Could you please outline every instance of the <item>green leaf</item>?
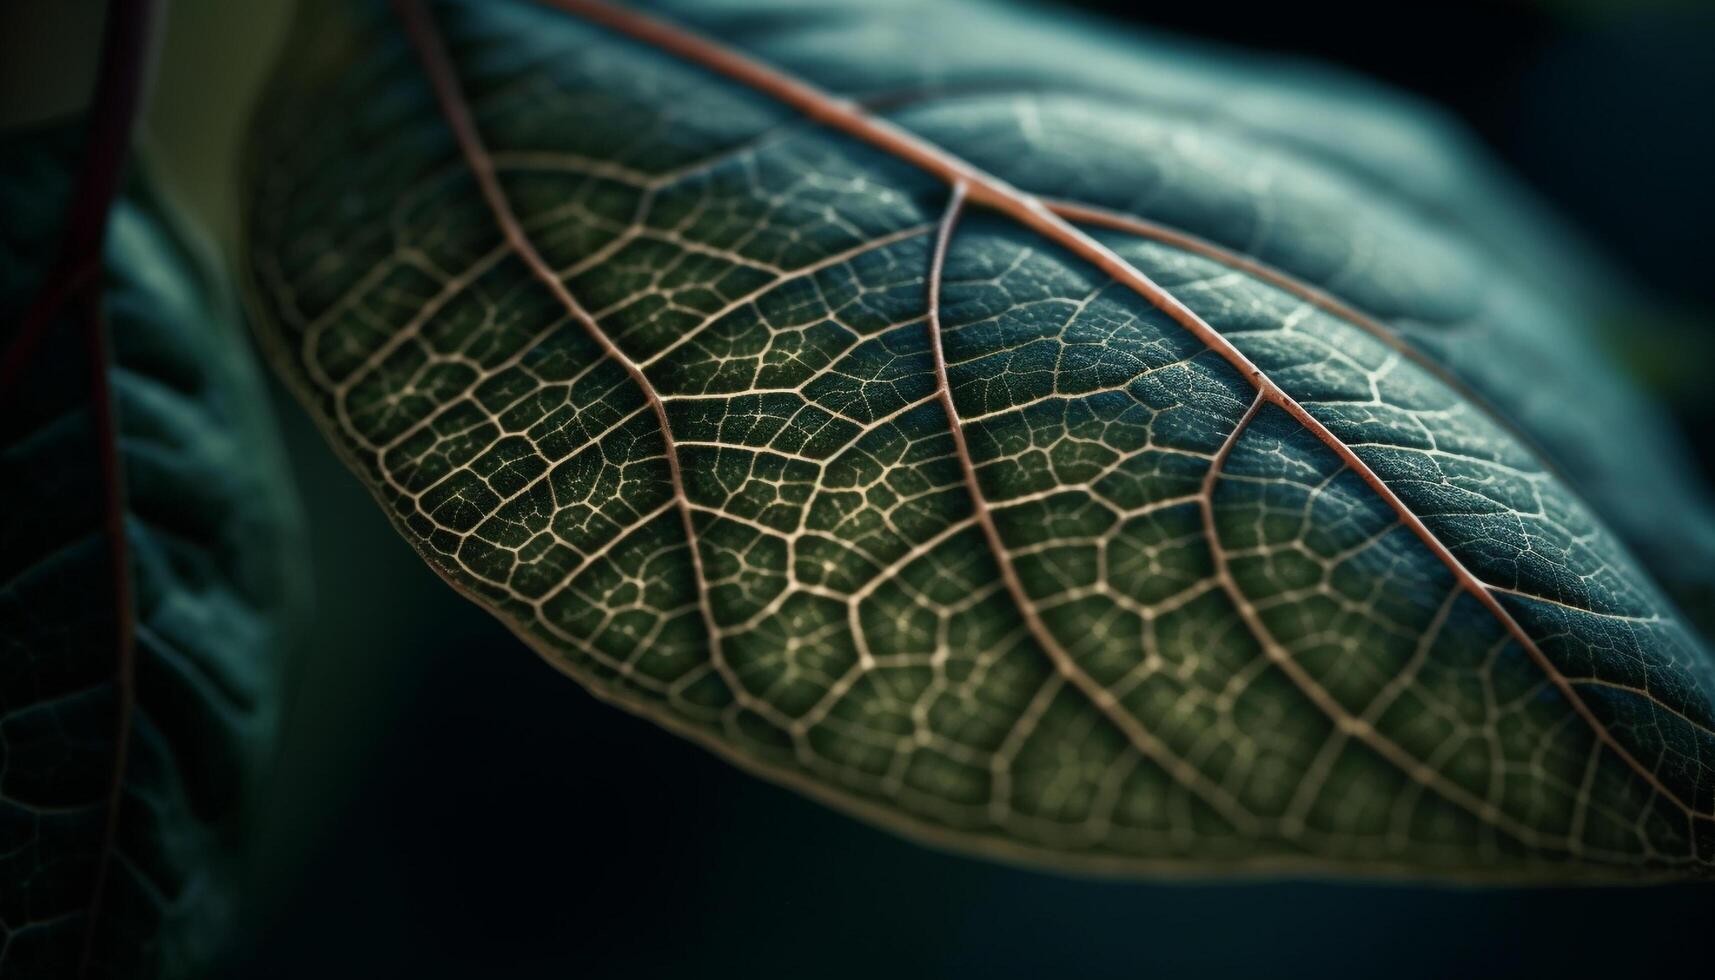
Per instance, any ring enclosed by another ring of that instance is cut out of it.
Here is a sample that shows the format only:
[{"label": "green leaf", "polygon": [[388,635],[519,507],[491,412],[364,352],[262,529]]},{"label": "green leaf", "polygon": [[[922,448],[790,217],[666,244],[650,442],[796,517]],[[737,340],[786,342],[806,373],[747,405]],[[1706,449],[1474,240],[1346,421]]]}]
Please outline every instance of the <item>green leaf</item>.
[{"label": "green leaf", "polygon": [[925,841],[1058,867],[1131,873],[1324,872],[1522,880],[1707,874],[1715,855],[1715,662],[1658,585],[1696,597],[1715,568],[1715,521],[1656,411],[1599,360],[1589,339],[1602,276],[1425,112],[1332,78],[1017,11],[954,3],[673,3],[646,17],[588,0],[310,8],[256,127],[248,240],[265,341],[333,443],[433,567],[588,689],[765,775]]},{"label": "green leaf", "polygon": [[[292,526],[295,513],[254,363],[243,344],[232,300],[165,207],[135,180],[109,214],[100,284],[72,290],[29,356],[0,409],[0,546],[0,977],[176,977],[202,974],[225,941],[233,916],[244,809],[271,752],[278,720],[286,608],[303,583]],[[0,299],[9,354],[30,304],[47,288],[82,144],[83,125],[63,125],[0,137],[0,210],[8,217],[0,252]],[[122,543],[111,531],[109,512],[122,522]]]}]

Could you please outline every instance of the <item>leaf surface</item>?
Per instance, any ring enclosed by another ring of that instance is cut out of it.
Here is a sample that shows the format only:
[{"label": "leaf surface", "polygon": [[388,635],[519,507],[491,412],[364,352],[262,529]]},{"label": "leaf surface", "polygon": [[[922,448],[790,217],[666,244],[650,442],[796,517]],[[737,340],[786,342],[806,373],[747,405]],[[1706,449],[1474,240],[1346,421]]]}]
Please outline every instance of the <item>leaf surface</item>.
[{"label": "leaf surface", "polygon": [[[0,977],[173,977],[201,975],[226,941],[233,912],[242,814],[276,731],[288,601],[303,580],[290,530],[295,512],[252,360],[242,341],[232,301],[161,201],[136,179],[107,216],[103,267],[69,293],[0,399],[0,714]],[[8,222],[0,246],[0,300],[9,355],[32,303],[49,285],[84,139],[82,123],[7,133],[0,141],[0,209]]]},{"label": "leaf surface", "polygon": [[1715,663],[1660,585],[1693,599],[1708,587],[1711,516],[1656,412],[1599,361],[1586,318],[1603,295],[1585,259],[1551,247],[1529,208],[1412,110],[1313,79],[966,4],[682,4],[646,16],[590,1],[312,8],[257,126],[250,217],[251,268],[276,360],[339,449],[430,563],[586,687],[771,777],[920,838],[1058,866],[1128,872],[1299,870],[1504,878],[1703,873],[1715,847]]}]

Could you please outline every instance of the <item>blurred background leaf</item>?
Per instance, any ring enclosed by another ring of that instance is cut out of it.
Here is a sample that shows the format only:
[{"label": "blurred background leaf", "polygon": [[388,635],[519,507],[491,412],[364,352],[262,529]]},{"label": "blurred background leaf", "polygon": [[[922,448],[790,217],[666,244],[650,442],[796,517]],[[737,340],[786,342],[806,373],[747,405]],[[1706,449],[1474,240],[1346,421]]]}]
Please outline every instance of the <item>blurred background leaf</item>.
[{"label": "blurred background leaf", "polygon": [[[138,4],[107,27],[96,4],[73,2],[49,10],[15,4],[0,19],[0,63],[47,73],[41,84],[7,90],[0,102],[1,293],[8,355],[0,402],[0,547],[0,694],[6,708],[0,738],[4,842],[0,847],[0,974],[7,976],[200,976],[230,943],[254,808],[278,743],[282,687],[307,578],[296,503],[234,294],[213,267],[211,249],[127,152],[149,36],[149,5]],[[98,48],[113,58],[95,85]]]}]

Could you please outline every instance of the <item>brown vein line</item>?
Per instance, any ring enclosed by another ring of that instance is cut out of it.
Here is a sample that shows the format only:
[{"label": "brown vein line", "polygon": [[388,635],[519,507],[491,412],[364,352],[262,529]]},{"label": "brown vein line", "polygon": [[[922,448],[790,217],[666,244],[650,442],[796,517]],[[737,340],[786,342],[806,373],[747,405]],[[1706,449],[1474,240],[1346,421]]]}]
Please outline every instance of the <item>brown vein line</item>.
[{"label": "brown vein line", "polygon": [[506,240],[537,279],[543,283],[607,356],[621,365],[643,394],[659,425],[672,488],[691,559],[699,609],[709,636],[712,659],[740,705],[761,711],[767,707],[750,697],[722,655],[717,623],[708,596],[704,566],[675,443],[664,402],[637,363],[612,341],[573,295],[529,239],[501,185],[437,26],[421,0],[393,0],[393,9],[400,20],[430,82],[444,116],[492,214]]},{"label": "brown vein line", "polygon": [[1082,670],[1043,620],[1014,565],[982,489],[951,390],[941,327],[940,296],[946,253],[967,193],[964,183],[955,183],[935,239],[928,280],[928,332],[936,379],[936,395],[946,415],[963,478],[978,523],[1007,588],[1034,640],[1045,651],[1058,673],[1071,682],[1134,747],[1215,808],[1239,830],[1254,831],[1256,821],[1239,802],[1153,736],[1104,689]]},{"label": "brown vein line", "polygon": [[[1251,404],[1221,446],[1204,477],[1199,500],[1201,516],[1214,564],[1216,578],[1246,625],[1262,647],[1266,658],[1281,670],[1335,724],[1341,735],[1357,737],[1413,780],[1429,788],[1529,846],[1542,847],[1541,835],[1506,816],[1493,803],[1442,777],[1373,727],[1366,717],[1354,716],[1322,687],[1278,641],[1233,576],[1225,550],[1221,544],[1214,509],[1214,493],[1226,463],[1248,427],[1265,406],[1272,403],[1266,389],[1259,389]],[[1451,607],[1451,602],[1444,602],[1436,616],[1437,629]]]},{"label": "brown vein line", "polygon": [[91,411],[99,451],[103,488],[103,531],[106,538],[115,617],[117,712],[112,778],[108,790],[101,851],[89,905],[89,916],[78,977],[87,976],[92,966],[97,925],[105,899],[107,881],[117,846],[120,814],[136,696],[135,671],[135,627],[129,553],[125,527],[125,487],[123,466],[119,456],[118,422],[111,381],[111,354],[98,292],[91,290],[84,312],[91,387]]},{"label": "brown vein line", "polygon": [[1267,376],[1227,338],[1129,262],[1050,209],[1047,204],[887,120],[870,116],[856,102],[834,96],[724,45],[671,23],[600,0],[536,0],[653,46],[753,88],[838,131],[868,143],[951,184],[965,183],[967,200],[1006,215],[1090,263],[1110,277],[1138,293],[1232,365],[1269,400],[1307,428],[1377,493],[1437,558],[1450,569],[1456,581],[1499,621],[1593,732],[1654,791],[1693,819],[1715,819],[1715,813],[1700,811],[1680,797],[1618,741],[1510,613],[1404,502],[1357,454]]},{"label": "brown vein line", "polygon": [[1067,199],[1043,198],[1043,202],[1058,215],[1075,222],[1115,230],[1167,244],[1237,270],[1299,298],[1326,313],[1371,335],[1455,392],[1531,451],[1536,460],[1551,474],[1569,483],[1544,447],[1494,403],[1385,324],[1328,291],[1258,259],[1174,227],[1134,215]]},{"label": "brown vein line", "polygon": [[1666,703],[1660,697],[1646,688],[1595,677],[1569,677],[1569,682],[1576,686],[1587,686],[1619,691],[1639,697],[1655,708],[1679,719],[1686,724],[1706,734],[1715,735],[1715,728],[1708,723],[1693,717],[1684,711]]},{"label": "brown vein line", "polygon": [[1575,605],[1559,600],[1522,590],[1490,583],[1487,587],[1497,594],[1505,595],[1563,609],[1583,615],[1597,617],[1603,619],[1647,625],[1665,622],[1666,618],[1660,615],[1642,616],[1603,611]]},{"label": "brown vein line", "polygon": [[59,312],[78,299],[84,290],[97,287],[109,213],[119,191],[129,157],[132,132],[149,69],[154,21],[153,0],[133,0],[107,4],[99,74],[84,136],[80,162],[70,194],[55,265],[27,308],[0,358],[0,394],[10,390]]}]

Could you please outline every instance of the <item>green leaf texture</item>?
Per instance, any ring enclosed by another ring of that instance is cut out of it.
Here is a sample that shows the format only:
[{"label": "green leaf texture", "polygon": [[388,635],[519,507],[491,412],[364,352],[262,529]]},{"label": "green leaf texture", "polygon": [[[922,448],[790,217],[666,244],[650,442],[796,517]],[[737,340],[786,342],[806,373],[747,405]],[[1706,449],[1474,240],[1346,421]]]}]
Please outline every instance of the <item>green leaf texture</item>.
[{"label": "green leaf texture", "polygon": [[[1318,872],[1524,880],[1705,874],[1715,858],[1715,663],[1674,602],[1709,594],[1715,523],[1658,413],[1605,365],[1591,338],[1603,277],[1425,112],[1330,77],[1005,9],[953,3],[689,3],[652,6],[649,20],[593,2],[312,6],[255,128],[247,238],[266,343],[326,433],[433,567],[594,693],[708,745],[745,767],[922,840],[1056,867],[1127,873]],[[552,757],[598,748],[519,746]]]},{"label": "green leaf texture", "polygon": [[[0,846],[0,977],[172,977],[200,975],[224,940],[232,915],[242,811],[277,727],[284,636],[283,607],[299,581],[289,524],[296,514],[233,305],[159,201],[136,180],[109,217],[101,292],[111,361],[97,373],[75,301],[52,323],[0,414]],[[0,245],[0,301],[9,341],[53,262],[82,141],[81,124],[8,134],[0,145],[0,206],[7,223]],[[112,400],[123,489],[126,588],[118,586],[106,522],[108,494],[93,378],[103,375]]]}]

